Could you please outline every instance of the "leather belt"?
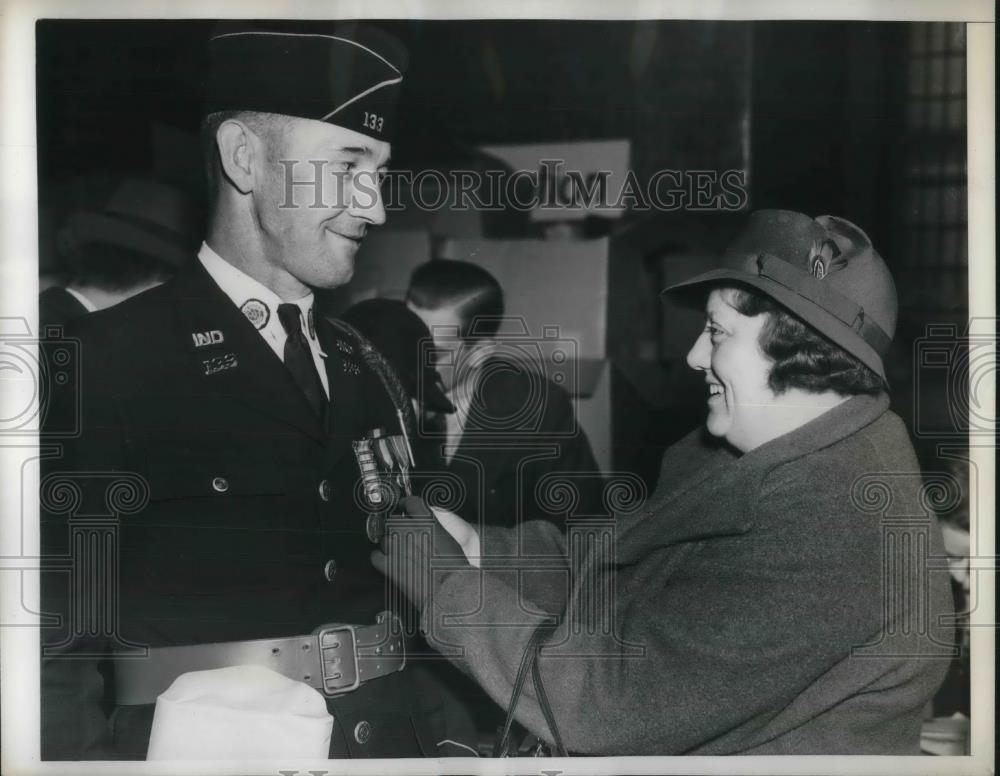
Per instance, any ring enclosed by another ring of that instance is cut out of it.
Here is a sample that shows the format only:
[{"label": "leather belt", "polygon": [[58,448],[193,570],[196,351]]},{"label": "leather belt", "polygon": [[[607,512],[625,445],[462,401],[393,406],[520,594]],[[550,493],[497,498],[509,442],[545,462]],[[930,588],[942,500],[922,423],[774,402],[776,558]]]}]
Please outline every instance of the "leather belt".
[{"label": "leather belt", "polygon": [[367,681],[402,670],[406,664],[406,644],[398,619],[388,611],[377,615],[375,625],[326,624],[316,628],[310,635],[270,639],[150,648],[146,658],[115,660],[115,696],[118,705],[151,705],[180,675],[188,672],[221,668],[238,665],[261,665],[295,680],[304,682],[329,697],[351,692]]}]

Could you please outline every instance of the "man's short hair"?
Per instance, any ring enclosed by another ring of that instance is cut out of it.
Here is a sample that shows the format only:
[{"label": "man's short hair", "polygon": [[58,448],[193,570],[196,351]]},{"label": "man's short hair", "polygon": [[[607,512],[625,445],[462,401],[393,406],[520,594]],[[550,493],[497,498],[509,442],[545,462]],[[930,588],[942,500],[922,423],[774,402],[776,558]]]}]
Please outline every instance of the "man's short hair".
[{"label": "man's short hair", "polygon": [[884,382],[874,371],[769,297],[747,287],[725,287],[727,302],[742,315],[752,317],[766,313],[769,319],[760,332],[758,343],[762,351],[773,363],[768,379],[768,385],[776,395],[793,388],[819,393],[831,390],[845,396],[863,394],[876,395],[885,390]]},{"label": "man's short hair", "polygon": [[71,268],[73,285],[83,287],[94,287],[110,292],[122,292],[153,283],[167,281],[175,272],[175,268],[167,263],[147,254],[117,245],[101,243],[91,243],[76,247],[67,258]]},{"label": "man's short hair", "polygon": [[412,273],[407,294],[407,301],[420,308],[431,310],[454,308],[461,321],[460,336],[467,339],[477,339],[494,335],[498,330],[504,311],[504,301],[502,288],[494,276],[478,265],[458,260],[435,259],[417,267]]},{"label": "man's short hair", "polygon": [[219,194],[223,175],[216,137],[219,127],[226,121],[232,119],[242,121],[256,133],[264,137],[270,153],[276,156],[281,146],[280,141],[281,134],[295,118],[276,114],[237,110],[233,111],[219,111],[208,114],[202,120],[199,131],[207,186],[208,201],[210,205],[214,204]]}]

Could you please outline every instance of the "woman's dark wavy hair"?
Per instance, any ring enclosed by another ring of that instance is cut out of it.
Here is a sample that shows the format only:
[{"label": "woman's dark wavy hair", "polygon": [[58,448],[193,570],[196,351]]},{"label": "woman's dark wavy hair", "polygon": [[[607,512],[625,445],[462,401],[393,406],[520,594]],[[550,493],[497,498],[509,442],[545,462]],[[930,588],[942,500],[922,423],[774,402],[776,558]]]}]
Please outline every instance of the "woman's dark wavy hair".
[{"label": "woman's dark wavy hair", "polygon": [[842,395],[879,394],[885,390],[884,382],[875,372],[769,297],[748,287],[725,287],[727,302],[743,315],[751,317],[767,313],[768,319],[759,336],[760,349],[773,363],[768,380],[769,387],[777,395],[793,388],[819,393],[832,390]]}]

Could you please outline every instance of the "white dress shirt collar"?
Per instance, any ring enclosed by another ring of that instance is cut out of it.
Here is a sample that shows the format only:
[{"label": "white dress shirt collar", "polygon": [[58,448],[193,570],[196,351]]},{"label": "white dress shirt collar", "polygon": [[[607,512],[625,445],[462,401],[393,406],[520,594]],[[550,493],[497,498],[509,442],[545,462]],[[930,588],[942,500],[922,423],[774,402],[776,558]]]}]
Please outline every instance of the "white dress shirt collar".
[{"label": "white dress shirt collar", "polygon": [[[284,302],[278,295],[258,281],[224,259],[207,244],[203,242],[198,253],[198,258],[214,281],[250,321],[279,358],[283,361],[286,335],[277,315],[277,307]],[[323,360],[326,356],[316,336],[315,327],[309,324],[313,314],[314,293],[310,293],[293,303],[300,307],[303,330],[313,355],[321,381],[329,396],[328,378]]]},{"label": "white dress shirt collar", "polygon": [[64,290],[80,302],[88,312],[96,312],[97,308],[95,304],[80,292],[67,286]]}]

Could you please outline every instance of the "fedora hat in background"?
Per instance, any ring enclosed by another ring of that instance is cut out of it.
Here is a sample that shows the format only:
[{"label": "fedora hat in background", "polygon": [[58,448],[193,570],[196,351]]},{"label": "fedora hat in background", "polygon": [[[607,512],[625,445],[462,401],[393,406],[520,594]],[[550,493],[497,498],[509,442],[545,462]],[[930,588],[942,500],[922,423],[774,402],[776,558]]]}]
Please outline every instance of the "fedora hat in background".
[{"label": "fedora hat in background", "polygon": [[97,244],[117,246],[158,260],[176,269],[192,256],[200,238],[199,220],[195,208],[183,192],[167,184],[147,179],[127,178],[117,185],[102,211],[82,209],[69,216],[56,239],[61,253],[68,255],[85,246]]}]

